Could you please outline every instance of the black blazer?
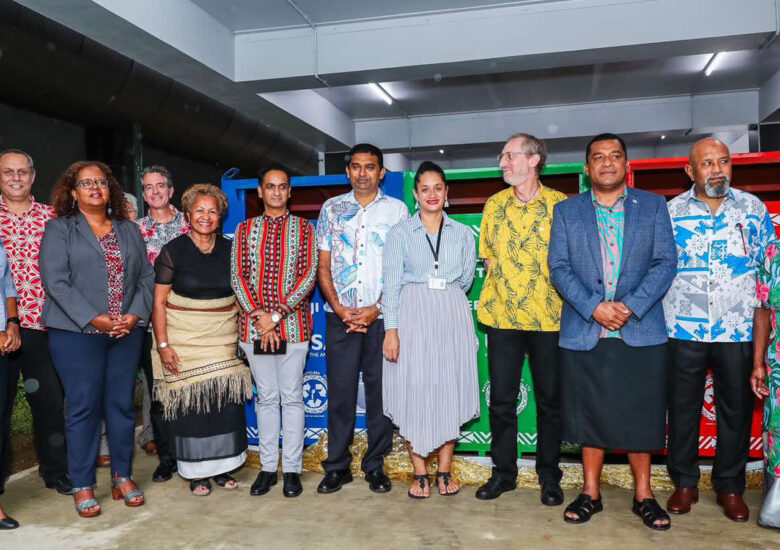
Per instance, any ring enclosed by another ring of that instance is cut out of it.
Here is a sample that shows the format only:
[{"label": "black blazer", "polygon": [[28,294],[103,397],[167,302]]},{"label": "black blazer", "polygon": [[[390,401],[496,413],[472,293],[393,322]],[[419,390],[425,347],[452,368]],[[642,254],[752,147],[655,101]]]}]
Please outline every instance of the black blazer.
[{"label": "black blazer", "polygon": [[[70,216],[59,217],[48,222],[42,240],[39,262],[42,281],[46,294],[42,315],[42,322],[46,327],[82,332],[91,327],[90,321],[101,314],[108,313],[108,272],[101,246],[82,213]],[[153,305],[154,270],[146,255],[145,244],[138,227],[134,222],[125,220],[112,220],[113,228],[117,236],[123,263],[123,287],[122,314],[136,314],[140,319],[138,325],[147,325]]]}]

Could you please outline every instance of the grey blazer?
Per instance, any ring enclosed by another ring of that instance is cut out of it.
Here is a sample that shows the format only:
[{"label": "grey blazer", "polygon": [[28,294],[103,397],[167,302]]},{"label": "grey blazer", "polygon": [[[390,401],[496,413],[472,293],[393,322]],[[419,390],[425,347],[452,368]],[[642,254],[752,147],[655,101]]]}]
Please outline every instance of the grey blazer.
[{"label": "grey blazer", "polygon": [[[108,313],[108,274],[102,248],[83,215],[79,213],[73,216],[64,216],[48,221],[42,240],[39,262],[42,281],[46,294],[42,315],[42,322],[46,327],[81,332],[91,328],[90,321],[101,314]],[[122,314],[136,314],[140,319],[138,325],[147,325],[153,305],[154,270],[146,255],[145,244],[137,225],[131,221],[121,220],[111,220],[118,239],[123,265],[123,287]]]}]

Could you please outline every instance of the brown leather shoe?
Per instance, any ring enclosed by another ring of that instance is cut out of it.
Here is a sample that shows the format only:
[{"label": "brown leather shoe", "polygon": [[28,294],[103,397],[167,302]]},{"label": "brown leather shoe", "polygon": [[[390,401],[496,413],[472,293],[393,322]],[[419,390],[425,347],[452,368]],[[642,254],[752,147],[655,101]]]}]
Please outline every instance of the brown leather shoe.
[{"label": "brown leather shoe", "polygon": [[156,455],[157,453],[157,449],[156,442],[152,440],[147,442],[143,445],[142,444],[142,449],[144,450],[147,455]]},{"label": "brown leather shoe", "polygon": [[746,522],[749,518],[749,508],[745,503],[741,494],[731,493],[727,494],[723,493],[718,493],[717,498],[717,503],[723,507],[724,515],[733,521],[738,522]]},{"label": "brown leather shoe", "polygon": [[692,504],[697,503],[699,499],[699,492],[697,488],[692,489],[686,488],[677,488],[667,501],[667,509],[670,513],[679,514],[685,514],[691,511]]},{"label": "brown leather shoe", "polygon": [[98,455],[96,459],[96,466],[100,468],[106,467],[110,467],[110,456],[108,455]]}]

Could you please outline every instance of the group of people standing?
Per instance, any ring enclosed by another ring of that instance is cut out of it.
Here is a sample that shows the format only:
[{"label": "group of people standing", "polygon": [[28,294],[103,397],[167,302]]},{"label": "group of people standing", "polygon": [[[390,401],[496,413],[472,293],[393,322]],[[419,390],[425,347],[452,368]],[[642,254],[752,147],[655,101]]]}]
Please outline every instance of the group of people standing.
[{"label": "group of people standing", "polygon": [[[478,250],[471,229],[446,216],[448,181],[436,163],[422,162],[414,178],[415,213],[382,191],[383,153],[371,144],[358,144],[350,151],[346,170],[352,191],[325,201],[316,225],[289,213],[290,179],[285,169],[269,168],[258,180],[264,214],[239,224],[232,243],[217,233],[228,202],[219,187],[195,184],[184,192],[181,213],[170,204],[174,189],[170,172],[160,165],[144,169],[141,183],[150,214],[133,223],[120,185],[104,163],[76,162],[56,182],[50,207],[37,203],[30,193],[35,174],[32,158],[18,149],[0,152],[0,230],[5,248],[0,250],[0,347],[0,407],[5,480],[8,470],[10,409],[20,371],[34,415],[36,441],[45,485],[74,496],[77,513],[87,518],[101,513],[93,491],[102,420],[107,434],[113,497],[132,507],[144,504],[144,495],[132,476],[135,377],[140,364],[146,378],[150,424],[159,461],[152,481],[167,481],[178,471],[196,497],[210,494],[212,480],[227,491],[238,487],[230,473],[245,463],[247,444],[243,402],[256,394],[261,469],[249,493],[263,496],[278,482],[279,435],[282,430],[283,495],[300,496],[304,429],[303,376],[312,326],[309,298],[317,280],[327,304],[328,452],[318,493],[334,493],[353,480],[350,465],[360,371],[365,385],[368,447],[361,465],[370,490],[383,494],[393,487],[382,466],[396,426],[408,443],[415,476],[407,495],[420,500],[432,495],[425,457],[437,451],[436,492],[447,497],[460,491],[449,470],[460,427],[480,414],[476,340],[468,293],[479,256],[488,270],[478,307],[478,319],[487,329],[493,474],[475,497],[489,501],[517,487],[517,400],[524,358],[528,355],[537,403],[537,468],[543,505],[562,505],[560,441],[581,443],[585,482],[580,494],[565,508],[564,521],[583,524],[604,507],[598,484],[606,449],[626,450],[636,484],[632,510],[653,530],[668,530],[672,522],[650,489],[651,452],[664,449],[669,413],[669,471],[677,489],[666,504],[671,513],[687,513],[698,499],[698,424],[707,367],[713,370],[718,411],[718,448],[712,479],[726,517],[745,522],[750,514],[743,500],[753,394],[766,398],[767,495],[759,523],[780,527],[780,451],[780,376],[774,334],[779,271],[773,226],[765,207],[754,195],[731,188],[731,161],[727,146],[712,138],[695,143],[686,169],[693,188],[666,204],[663,197],[625,186],[629,159],[624,141],[613,133],[596,136],[587,146],[585,168],[592,190],[569,199],[539,181],[547,156],[544,142],[528,134],[515,134],[497,157],[508,188],[491,197],[485,205]],[[0,509],[0,529],[19,525]]]}]

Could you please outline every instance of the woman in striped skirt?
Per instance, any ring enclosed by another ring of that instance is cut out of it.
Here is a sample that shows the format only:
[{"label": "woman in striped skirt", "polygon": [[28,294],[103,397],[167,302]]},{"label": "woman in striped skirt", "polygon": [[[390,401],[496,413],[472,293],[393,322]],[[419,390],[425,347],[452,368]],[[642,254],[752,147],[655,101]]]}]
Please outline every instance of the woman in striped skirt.
[{"label": "woman in striped skirt", "polygon": [[383,257],[382,309],[386,333],[384,342],[383,395],[384,413],[399,427],[400,433],[409,443],[415,478],[408,495],[413,498],[427,498],[431,493],[426,471],[425,456],[438,448],[439,468],[435,478],[439,494],[449,496],[457,493],[460,489],[450,478],[450,467],[455,441],[459,434],[461,425],[479,415],[477,345],[471,308],[465,294],[473,282],[476,260],[475,240],[469,228],[449,218],[443,211],[446,202],[447,186],[444,173],[438,165],[427,161],[421,164],[415,176],[414,194],[419,204],[419,212],[396,225],[389,231]]}]

